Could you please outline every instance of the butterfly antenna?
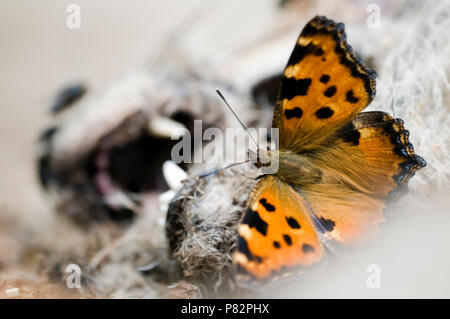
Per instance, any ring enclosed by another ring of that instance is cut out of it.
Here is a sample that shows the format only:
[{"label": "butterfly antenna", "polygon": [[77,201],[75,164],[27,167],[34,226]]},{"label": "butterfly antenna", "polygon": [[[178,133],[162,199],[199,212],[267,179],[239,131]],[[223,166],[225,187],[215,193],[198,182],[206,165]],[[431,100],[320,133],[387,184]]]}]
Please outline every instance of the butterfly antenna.
[{"label": "butterfly antenna", "polygon": [[227,106],[236,118],[247,133],[251,139],[255,144],[258,150],[259,150],[259,146],[255,139],[253,137],[249,132],[247,128],[239,118],[229,104],[225,98],[222,94],[219,89],[216,89],[216,92]]},{"label": "butterfly antenna", "polygon": [[196,178],[204,178],[211,175],[216,174],[219,172],[235,166],[243,164],[249,162],[249,160],[247,160],[242,162],[236,163],[234,163],[225,167],[218,169],[213,170],[205,173],[203,173],[197,176]]}]

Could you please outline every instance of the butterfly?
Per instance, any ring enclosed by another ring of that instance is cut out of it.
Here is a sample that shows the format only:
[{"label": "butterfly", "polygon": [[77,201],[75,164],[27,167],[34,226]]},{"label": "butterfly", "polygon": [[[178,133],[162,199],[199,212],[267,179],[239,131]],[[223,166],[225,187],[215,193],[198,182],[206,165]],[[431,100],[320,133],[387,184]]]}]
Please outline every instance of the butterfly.
[{"label": "butterfly", "polygon": [[[426,166],[425,160],[415,154],[402,120],[380,111],[361,112],[375,97],[375,72],[367,68],[347,43],[344,25],[322,16],[316,16],[302,30],[282,76],[278,99],[275,107],[272,126],[279,129],[279,150],[271,151],[278,159],[278,172],[261,176],[249,197],[248,203],[238,230],[237,246],[233,256],[237,282],[245,287],[271,283],[294,274],[307,272],[325,261],[328,247],[344,248],[357,246],[374,238],[385,219],[387,203],[406,191],[408,181],[418,169]],[[264,165],[256,162],[257,167]]]}]

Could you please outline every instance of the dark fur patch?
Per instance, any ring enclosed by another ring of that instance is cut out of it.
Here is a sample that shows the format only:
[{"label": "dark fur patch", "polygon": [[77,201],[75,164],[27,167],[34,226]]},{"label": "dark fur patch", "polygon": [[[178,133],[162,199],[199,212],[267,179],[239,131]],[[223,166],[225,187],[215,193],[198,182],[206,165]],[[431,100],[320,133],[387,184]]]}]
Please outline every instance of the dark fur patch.
[{"label": "dark fur patch", "polygon": [[242,221],[242,224],[247,224],[250,228],[254,228],[260,233],[265,236],[266,236],[268,227],[268,225],[259,215],[257,211],[254,211],[249,208],[248,208]]},{"label": "dark fur patch", "polygon": [[330,108],[326,106],[327,107],[323,107],[316,111],[315,114],[318,119],[326,119],[331,117],[334,113],[334,111]]},{"label": "dark fur patch", "polygon": [[54,102],[54,103],[51,107],[51,111],[54,115],[66,109],[72,105],[82,97],[86,92],[87,88],[82,84],[75,84],[65,88],[61,90]]},{"label": "dark fur patch", "polygon": [[39,140],[45,142],[50,142],[56,133],[58,132],[59,128],[55,126],[53,126],[48,128],[41,133],[39,137]]}]

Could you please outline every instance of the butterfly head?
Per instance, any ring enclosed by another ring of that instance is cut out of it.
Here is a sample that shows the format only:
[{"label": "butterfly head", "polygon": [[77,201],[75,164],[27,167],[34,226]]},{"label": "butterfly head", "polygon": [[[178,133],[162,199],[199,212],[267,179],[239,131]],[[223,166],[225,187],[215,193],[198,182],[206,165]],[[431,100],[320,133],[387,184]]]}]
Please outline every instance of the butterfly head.
[{"label": "butterfly head", "polygon": [[269,150],[265,150],[260,148],[256,151],[248,150],[248,157],[253,164],[258,168],[264,167],[268,167],[272,165],[272,161],[273,151]]}]

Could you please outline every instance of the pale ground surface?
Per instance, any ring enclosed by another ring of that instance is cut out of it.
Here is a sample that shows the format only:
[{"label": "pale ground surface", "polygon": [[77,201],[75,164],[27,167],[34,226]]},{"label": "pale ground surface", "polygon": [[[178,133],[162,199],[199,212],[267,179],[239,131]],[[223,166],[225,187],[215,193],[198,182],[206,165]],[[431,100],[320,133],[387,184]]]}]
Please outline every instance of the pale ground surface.
[{"label": "pale ground surface", "polygon": [[[40,191],[35,177],[34,164],[37,134],[48,122],[47,109],[56,91],[62,86],[74,80],[85,80],[91,90],[100,90],[129,70],[141,66],[177,25],[173,22],[182,20],[193,6],[184,1],[106,1],[76,1],[82,7],[82,27],[79,31],[66,29],[66,6],[73,1],[9,1],[0,2],[0,38],[2,45],[0,56],[0,143],[1,147],[0,160],[0,266],[9,265],[17,259],[23,240],[29,241],[30,234],[37,234],[52,226],[53,215]],[[399,215],[393,218],[376,247],[369,248],[366,254],[350,264],[340,260],[317,280],[313,280],[299,283],[299,288],[291,291],[276,288],[269,297],[450,297],[450,237],[448,229],[450,224],[448,174],[446,150],[441,155],[435,154],[426,145],[434,136],[444,149],[448,144],[448,137],[439,136],[430,126],[425,126],[422,132],[412,130],[412,140],[419,154],[425,157],[434,168],[433,177],[428,179],[425,171],[411,181],[412,194],[397,205]],[[206,64],[219,65],[215,70],[244,87],[254,75],[246,69],[252,69],[252,64],[261,61],[266,66],[259,76],[282,68],[292,46],[292,39],[298,31],[288,33],[281,49],[273,49],[273,56],[257,60],[258,53],[248,52],[240,60],[246,62],[233,64],[223,51],[238,49],[235,29],[239,28],[239,34],[251,46],[252,40],[262,36],[262,30],[270,30],[270,23],[278,18],[270,14],[272,6],[270,1],[250,1],[236,13],[236,5],[209,5],[201,17],[209,27],[198,25],[184,45],[195,64],[207,60]],[[20,265],[0,267],[0,298],[14,296],[14,287],[24,280],[29,283],[23,296],[68,296],[66,291],[60,293],[37,274],[22,272]],[[368,289],[366,285],[368,275],[366,271],[368,264],[378,264],[381,270],[381,289]],[[332,6],[321,3],[313,14],[324,13],[339,21],[352,14]],[[433,122],[448,121],[449,101],[443,101],[443,116]],[[366,55],[380,47],[380,43],[373,43],[361,49]],[[365,38],[361,32],[350,37],[360,42]],[[254,12],[255,8],[259,10],[248,20],[245,12]],[[448,95],[448,69],[446,69],[447,81],[447,99]],[[383,48],[389,51],[389,40]],[[355,17],[356,25],[363,23]],[[303,20],[295,25],[302,25],[307,21]],[[221,45],[211,45],[222,40]],[[200,49],[197,43],[205,43]],[[282,23],[277,28],[284,29]],[[409,116],[404,112],[401,117]]]},{"label": "pale ground surface", "polygon": [[[147,1],[95,1],[76,1],[82,7],[82,27],[78,30],[69,30],[66,26],[66,7],[74,1],[48,1],[1,1],[0,6],[0,37],[2,45],[0,56],[0,82],[2,89],[0,105],[0,143],[2,150],[0,154],[0,231],[0,242],[1,260],[7,262],[16,258],[21,245],[16,237],[28,237],[30,229],[40,233],[52,224],[53,214],[39,189],[35,173],[36,140],[39,132],[48,122],[47,112],[56,92],[63,86],[80,80],[88,84],[90,90],[99,90],[129,70],[143,65],[158,42],[170,32],[174,21],[183,17],[186,9],[183,1],[166,1],[159,3]],[[33,286],[38,286],[36,296],[44,297],[49,296],[44,286],[39,286],[42,279],[32,273],[23,275],[17,267],[0,272],[0,298],[8,295],[5,291],[27,278]],[[4,282],[4,277],[13,282]],[[14,291],[8,291],[14,297]]]}]

